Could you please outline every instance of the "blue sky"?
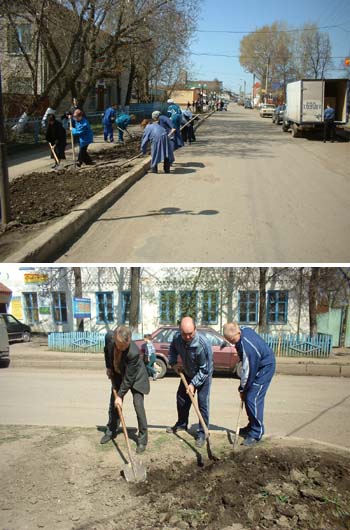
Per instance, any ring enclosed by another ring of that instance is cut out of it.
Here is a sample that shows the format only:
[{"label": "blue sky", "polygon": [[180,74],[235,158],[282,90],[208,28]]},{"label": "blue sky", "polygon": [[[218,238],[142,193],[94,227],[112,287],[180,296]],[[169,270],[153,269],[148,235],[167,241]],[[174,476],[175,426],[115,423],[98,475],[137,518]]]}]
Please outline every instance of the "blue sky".
[{"label": "blue sky", "polygon": [[[277,20],[285,21],[292,29],[300,27],[307,22],[314,22],[320,26],[341,26],[341,28],[322,29],[329,32],[332,46],[332,55],[344,57],[348,56],[350,52],[350,0],[291,0],[282,2],[278,0],[250,0],[246,2],[234,0],[200,0],[201,11],[198,24],[198,30],[237,31],[252,31],[265,24],[270,24]],[[201,56],[196,54],[204,53],[234,55],[239,55],[239,49],[240,41],[245,33],[234,34],[224,33],[209,33],[197,31],[194,36],[190,51],[190,77],[197,79],[212,79],[216,77],[224,82],[225,87],[238,91],[240,86],[246,79],[247,87],[252,85],[252,76],[244,72],[239,63],[239,58]],[[334,62],[338,68],[341,60],[335,58]]]}]

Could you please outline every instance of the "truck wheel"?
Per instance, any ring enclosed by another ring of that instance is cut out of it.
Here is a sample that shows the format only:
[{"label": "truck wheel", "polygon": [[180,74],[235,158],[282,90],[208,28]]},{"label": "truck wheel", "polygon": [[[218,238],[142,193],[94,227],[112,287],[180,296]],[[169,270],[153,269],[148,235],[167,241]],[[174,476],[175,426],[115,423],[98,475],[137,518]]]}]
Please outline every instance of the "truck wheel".
[{"label": "truck wheel", "polygon": [[155,361],[153,366],[157,373],[157,379],[159,379],[163,378],[166,374],[167,370],[167,366],[165,362],[161,359],[157,357],[157,360]]},{"label": "truck wheel", "polygon": [[299,136],[299,130],[298,126],[294,123],[292,125],[292,137],[295,138]]},{"label": "truck wheel", "polygon": [[287,123],[283,122],[282,125],[282,131],[284,132],[288,132],[289,128],[289,125]]}]

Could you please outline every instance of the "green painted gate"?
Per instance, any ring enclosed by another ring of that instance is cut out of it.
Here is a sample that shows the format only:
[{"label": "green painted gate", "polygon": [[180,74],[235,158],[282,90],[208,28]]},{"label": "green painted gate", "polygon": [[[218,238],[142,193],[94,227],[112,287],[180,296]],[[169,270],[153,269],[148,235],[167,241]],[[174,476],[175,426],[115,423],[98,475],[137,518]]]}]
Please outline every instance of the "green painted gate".
[{"label": "green painted gate", "polygon": [[[333,347],[339,347],[342,319],[343,309],[332,309],[326,313],[322,313],[317,315],[317,332],[329,334],[333,336]],[[350,332],[348,328],[348,339],[350,339]]]},{"label": "green painted gate", "polygon": [[344,343],[345,347],[349,347],[350,349],[350,306],[348,306],[347,315],[346,330],[345,335],[345,339]]}]

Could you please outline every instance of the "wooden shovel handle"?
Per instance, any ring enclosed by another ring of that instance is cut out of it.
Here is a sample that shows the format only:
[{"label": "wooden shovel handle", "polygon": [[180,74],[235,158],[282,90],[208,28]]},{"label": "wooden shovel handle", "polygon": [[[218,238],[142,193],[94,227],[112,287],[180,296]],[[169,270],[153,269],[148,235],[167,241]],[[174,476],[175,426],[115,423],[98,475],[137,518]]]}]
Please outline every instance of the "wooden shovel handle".
[{"label": "wooden shovel handle", "polygon": [[49,145],[52,153],[57,164],[59,165],[59,161],[55,151],[54,148],[54,147],[49,141]]},{"label": "wooden shovel handle", "polygon": [[[198,405],[192,393],[188,391],[188,394],[194,407],[198,417],[199,421],[203,428],[205,435],[206,440],[209,436],[209,432],[201,413],[198,407]],[[189,387],[189,386],[185,377],[183,373],[180,370],[179,375],[186,389],[187,391]]]},{"label": "wooden shovel handle", "polygon": [[[116,408],[121,422],[124,435],[127,446],[128,456],[129,456],[129,460],[133,468],[133,459],[132,461],[130,442],[128,437],[127,430],[123,414],[120,405],[117,405]],[[115,398],[117,397],[117,393],[115,389],[113,389],[113,393]]]}]

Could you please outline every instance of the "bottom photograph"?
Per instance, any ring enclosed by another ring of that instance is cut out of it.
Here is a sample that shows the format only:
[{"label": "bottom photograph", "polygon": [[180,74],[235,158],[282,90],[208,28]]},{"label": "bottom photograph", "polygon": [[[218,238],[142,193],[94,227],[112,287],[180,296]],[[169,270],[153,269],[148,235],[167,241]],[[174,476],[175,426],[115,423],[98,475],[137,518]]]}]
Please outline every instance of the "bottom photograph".
[{"label": "bottom photograph", "polygon": [[40,266],[0,264],[0,499],[0,529],[115,530],[136,529],[261,530],[265,529],[336,530],[350,529],[350,267],[213,267],[149,266],[142,267]]}]

